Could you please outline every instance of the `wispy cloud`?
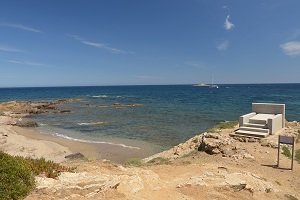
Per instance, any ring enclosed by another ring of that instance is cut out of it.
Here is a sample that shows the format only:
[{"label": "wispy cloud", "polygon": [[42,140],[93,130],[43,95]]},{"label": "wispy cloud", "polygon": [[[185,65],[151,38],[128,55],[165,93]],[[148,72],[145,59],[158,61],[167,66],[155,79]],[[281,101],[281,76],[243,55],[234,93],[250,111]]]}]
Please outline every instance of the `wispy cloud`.
[{"label": "wispy cloud", "polygon": [[229,46],[229,42],[230,41],[226,40],[224,41],[219,44],[218,44],[216,48],[220,51],[224,51],[228,49]]},{"label": "wispy cloud", "polygon": [[16,53],[20,53],[24,52],[24,51],[17,49],[13,47],[5,46],[0,45],[0,53],[2,51],[3,52]]},{"label": "wispy cloud", "polygon": [[96,42],[90,41],[82,38],[76,35],[67,35],[70,37],[74,39],[75,40],[79,41],[81,43],[92,47],[106,50],[112,53],[119,54],[132,54],[135,53],[131,51],[127,51],[112,47],[107,44]]},{"label": "wispy cloud", "polygon": [[226,30],[230,30],[234,28],[235,26],[230,20],[230,15],[227,15],[227,16],[224,23],[224,27]]},{"label": "wispy cloud", "polygon": [[42,31],[35,28],[34,28],[20,24],[6,23],[0,23],[0,26],[6,27],[13,28],[25,31],[33,32],[37,33],[41,33]]},{"label": "wispy cloud", "polygon": [[45,64],[34,62],[27,61],[13,60],[8,60],[7,62],[9,63],[23,65],[34,66],[38,67],[42,66],[46,66]]},{"label": "wispy cloud", "polygon": [[281,48],[286,55],[291,56],[300,56],[300,41],[291,41],[280,45]]}]

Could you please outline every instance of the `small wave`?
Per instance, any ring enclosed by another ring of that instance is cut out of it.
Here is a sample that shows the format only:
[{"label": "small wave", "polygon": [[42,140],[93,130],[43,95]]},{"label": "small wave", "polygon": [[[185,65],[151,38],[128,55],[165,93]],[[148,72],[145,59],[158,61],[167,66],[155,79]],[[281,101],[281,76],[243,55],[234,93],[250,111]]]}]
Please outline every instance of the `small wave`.
[{"label": "small wave", "polygon": [[95,95],[91,97],[95,98],[108,98],[110,96],[104,95]]},{"label": "small wave", "polygon": [[126,148],[135,149],[141,149],[138,147],[130,146],[120,143],[116,143],[101,141],[95,141],[80,139],[75,138],[64,135],[63,134],[55,133],[54,135],[59,137],[63,137],[62,138],[74,141],[86,143],[97,144],[106,144],[110,145],[119,146]]},{"label": "small wave", "polygon": [[111,99],[118,98],[118,99],[121,98],[134,98],[130,96],[113,95],[87,95],[88,97],[97,98],[113,98]]},{"label": "small wave", "polygon": [[41,123],[38,125],[43,126],[47,126],[48,124]]},{"label": "small wave", "polygon": [[77,123],[78,125],[83,126],[96,125],[100,125],[107,124],[107,122],[84,122],[80,123]]}]

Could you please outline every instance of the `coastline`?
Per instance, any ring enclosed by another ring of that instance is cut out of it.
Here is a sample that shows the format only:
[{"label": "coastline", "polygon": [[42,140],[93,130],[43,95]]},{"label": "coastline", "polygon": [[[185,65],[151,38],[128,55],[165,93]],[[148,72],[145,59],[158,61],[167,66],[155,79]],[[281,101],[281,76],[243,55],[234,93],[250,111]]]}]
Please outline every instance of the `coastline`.
[{"label": "coastline", "polygon": [[52,160],[56,162],[61,162],[66,161],[65,156],[75,153],[80,153],[84,155],[86,159],[91,160],[101,160],[103,159],[110,160],[117,163],[122,163],[129,159],[134,158],[140,159],[149,156],[154,153],[148,148],[129,148],[118,145],[102,143],[103,144],[96,144],[71,140],[56,136],[39,132],[36,128],[30,128],[18,127],[6,125],[0,125],[0,134],[2,131],[2,135],[7,135],[2,137],[6,138],[6,142],[2,144],[1,149],[6,152],[13,155],[29,156],[35,158],[43,157],[48,160]]},{"label": "coastline", "polygon": [[34,131],[25,128],[21,128],[16,130],[14,126],[8,125],[0,125],[0,150],[5,152],[11,155],[27,157],[38,158],[42,157],[48,160],[52,160],[55,162],[61,162],[65,161],[64,156],[70,154],[71,150],[67,147],[59,144],[50,140],[35,139],[26,135]]},{"label": "coastline", "polygon": [[[288,196],[298,198],[300,182],[297,178],[300,174],[300,159],[299,164],[295,162],[293,171],[278,169],[273,166],[276,162],[278,133],[299,138],[300,130],[300,122],[286,122],[286,127],[276,134],[266,138],[256,139],[235,138],[230,136],[238,124],[232,124],[226,128],[214,128],[207,132],[196,134],[188,140],[169,149],[158,153],[147,151],[146,145],[140,141],[131,141],[134,143],[127,143],[117,140],[97,141],[100,143],[91,143],[55,136],[54,132],[44,132],[42,128],[35,128],[34,122],[23,116],[28,114],[28,110],[21,112],[15,111],[4,112],[0,119],[0,150],[12,155],[29,156],[33,158],[45,157],[45,159],[63,163],[65,167],[75,168],[75,172],[63,172],[55,179],[46,177],[42,174],[35,176],[36,189],[32,191],[26,200],[55,198],[60,199],[162,199],[193,199],[217,197],[221,199],[284,199]],[[77,152],[81,153],[88,159],[66,161],[65,156]],[[289,158],[281,155],[280,159],[281,167],[289,167]],[[300,151],[299,140],[295,147]],[[46,110],[34,110],[35,114]],[[126,162],[130,158],[139,158]],[[127,147],[120,145],[126,143]],[[130,148],[129,146],[141,148]]]},{"label": "coastline", "polygon": [[0,111],[2,111],[2,115],[0,117],[0,150],[8,153],[12,155],[21,155],[19,156],[38,158],[43,157],[48,160],[52,160],[56,162],[61,162],[66,161],[65,156],[76,153],[82,153],[87,160],[101,160],[103,159],[110,160],[117,163],[122,163],[129,159],[135,158],[140,159],[151,155],[157,153],[157,149],[153,148],[150,144],[140,141],[121,139],[105,139],[105,141],[91,141],[82,139],[72,138],[62,134],[49,132],[39,128],[37,123],[29,118],[27,118],[33,115],[50,112],[55,113],[60,113],[65,111],[58,107],[65,102],[79,101],[76,99],[63,99],[63,100],[36,102],[17,102],[15,101],[0,103]]}]

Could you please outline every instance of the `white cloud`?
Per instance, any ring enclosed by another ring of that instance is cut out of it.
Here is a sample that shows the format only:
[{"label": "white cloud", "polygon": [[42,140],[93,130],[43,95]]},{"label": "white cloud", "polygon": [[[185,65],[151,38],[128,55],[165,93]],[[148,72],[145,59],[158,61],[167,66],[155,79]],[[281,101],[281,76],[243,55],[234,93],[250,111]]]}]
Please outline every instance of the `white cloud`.
[{"label": "white cloud", "polygon": [[7,62],[14,64],[26,65],[33,66],[46,66],[44,64],[33,62],[24,61],[14,60],[8,60]]},{"label": "white cloud", "polygon": [[0,44],[0,53],[2,51],[3,52],[18,53],[20,53],[24,51],[15,48],[6,46],[1,46]]},{"label": "white cloud", "polygon": [[300,41],[291,41],[280,45],[281,48],[286,55],[293,56],[300,56]]},{"label": "white cloud", "polygon": [[106,50],[112,53],[119,54],[131,54],[135,53],[131,51],[126,51],[112,47],[109,46],[109,45],[102,43],[95,42],[89,41],[80,37],[76,35],[67,35],[70,37],[78,41],[83,44],[93,47]]},{"label": "white cloud", "polygon": [[25,31],[33,32],[37,33],[41,33],[43,31],[30,27],[20,24],[5,23],[1,23],[0,26],[11,27],[9,28],[14,28]]},{"label": "white cloud", "polygon": [[227,40],[226,40],[222,42],[218,45],[217,46],[216,48],[220,51],[224,51],[228,49],[229,45],[229,41]]},{"label": "white cloud", "polygon": [[227,15],[227,16],[224,23],[224,27],[226,30],[230,30],[234,28],[236,26],[230,21],[229,17],[230,19],[230,15]]}]

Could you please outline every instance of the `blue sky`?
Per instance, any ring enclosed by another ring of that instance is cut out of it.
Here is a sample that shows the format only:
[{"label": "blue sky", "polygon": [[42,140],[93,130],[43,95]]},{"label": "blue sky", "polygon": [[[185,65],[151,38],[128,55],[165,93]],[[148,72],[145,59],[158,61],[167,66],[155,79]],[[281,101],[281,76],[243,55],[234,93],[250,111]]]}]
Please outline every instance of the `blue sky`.
[{"label": "blue sky", "polygon": [[201,82],[210,82],[213,74],[216,83],[277,83],[300,82],[300,0],[254,0],[250,1],[208,0],[105,0],[98,1],[70,0],[26,1],[2,0],[0,6],[0,87],[25,86],[60,86],[83,85],[124,85],[147,84],[187,84]]}]

